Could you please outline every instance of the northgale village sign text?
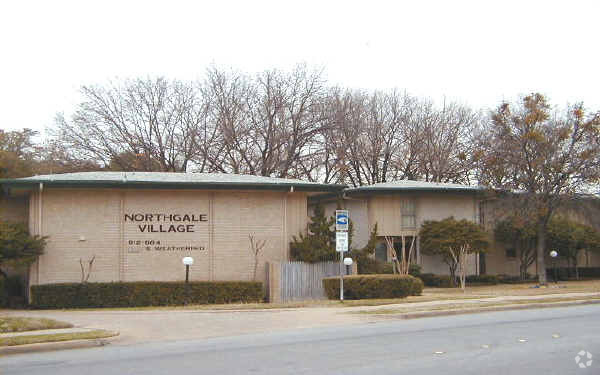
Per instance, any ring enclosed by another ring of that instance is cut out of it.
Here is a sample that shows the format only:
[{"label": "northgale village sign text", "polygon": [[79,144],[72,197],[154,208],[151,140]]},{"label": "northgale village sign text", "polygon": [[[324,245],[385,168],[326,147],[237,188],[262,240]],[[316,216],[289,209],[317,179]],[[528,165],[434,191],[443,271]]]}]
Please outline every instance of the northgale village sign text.
[{"label": "northgale village sign text", "polygon": [[204,222],[208,222],[208,218],[207,214],[169,214],[147,213],[132,213],[124,215],[124,222],[136,222],[141,224],[136,225],[141,233],[191,233],[195,232],[195,223]]}]

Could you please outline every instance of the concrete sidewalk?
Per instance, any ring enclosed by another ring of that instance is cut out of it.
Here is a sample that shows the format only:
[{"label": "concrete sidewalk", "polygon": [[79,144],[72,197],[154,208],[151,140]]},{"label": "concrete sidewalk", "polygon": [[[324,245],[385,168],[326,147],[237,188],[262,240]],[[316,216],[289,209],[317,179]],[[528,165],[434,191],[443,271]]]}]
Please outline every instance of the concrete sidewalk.
[{"label": "concrete sidewalk", "polygon": [[[421,302],[406,302],[388,305],[347,307],[343,306],[240,310],[210,310],[174,309],[136,310],[132,309],[116,310],[42,310],[0,311],[0,315],[30,317],[44,317],[72,323],[75,327],[70,330],[86,330],[103,329],[121,333],[110,342],[114,345],[124,345],[149,342],[185,340],[229,336],[307,328],[339,326],[378,322],[394,317],[399,318],[412,318],[488,311],[495,306],[501,310],[545,307],[587,303],[600,303],[600,292],[595,293],[570,293],[524,296],[509,296]],[[41,331],[34,331],[30,334],[36,334]]]}]

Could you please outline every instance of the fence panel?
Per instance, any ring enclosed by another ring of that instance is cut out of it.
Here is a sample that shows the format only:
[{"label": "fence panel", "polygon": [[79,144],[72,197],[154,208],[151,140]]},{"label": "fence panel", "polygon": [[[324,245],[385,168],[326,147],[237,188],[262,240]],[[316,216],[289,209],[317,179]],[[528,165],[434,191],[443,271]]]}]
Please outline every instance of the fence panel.
[{"label": "fence panel", "polygon": [[[339,262],[324,262],[311,264],[302,262],[285,262],[281,264],[280,282],[281,300],[283,302],[324,299],[326,298],[322,283],[322,279],[326,277],[339,276]],[[343,273],[347,276],[347,267],[343,266]]]}]

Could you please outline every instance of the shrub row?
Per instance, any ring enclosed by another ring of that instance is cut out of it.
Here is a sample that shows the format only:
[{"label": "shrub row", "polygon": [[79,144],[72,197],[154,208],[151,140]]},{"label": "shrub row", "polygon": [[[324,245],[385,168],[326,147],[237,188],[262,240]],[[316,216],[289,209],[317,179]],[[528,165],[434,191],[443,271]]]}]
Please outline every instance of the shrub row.
[{"label": "shrub row", "polygon": [[450,288],[454,286],[451,277],[448,275],[438,275],[430,273],[424,273],[419,275],[419,277],[423,282],[425,286],[432,287]]},{"label": "shrub row", "polygon": [[467,276],[465,280],[467,284],[474,285],[495,285],[499,283],[500,281],[497,275],[490,275],[484,274],[482,275],[471,275]]},{"label": "shrub row", "polygon": [[211,304],[245,302],[260,302],[263,298],[262,283],[245,281],[224,281],[220,282],[191,282],[187,285],[183,282],[123,282],[101,283],[71,283],[36,285],[31,287],[32,307],[41,309],[56,308],[118,307],[180,305],[185,303],[196,304]]},{"label": "shrub row", "polygon": [[[423,283],[420,279],[407,275],[352,275],[344,277],[344,299],[351,299],[395,298],[403,298],[412,295],[420,295],[423,288]],[[331,299],[338,299],[340,294],[340,284],[339,277],[323,278],[323,285],[328,298]]]},{"label": "shrub row", "polygon": [[19,308],[25,307],[26,303],[24,293],[24,284],[21,276],[17,275],[13,275],[6,278],[0,277],[0,307]]},{"label": "shrub row", "polygon": [[[556,271],[559,280],[567,280],[574,279],[576,275],[576,271],[574,267],[559,267],[555,268],[548,268],[546,271],[548,280],[553,280]],[[600,278],[600,267],[578,267],[579,278]]]},{"label": "shrub row", "polygon": [[506,284],[516,284],[533,283],[538,281],[538,280],[537,276],[533,276],[529,275],[526,279],[521,279],[521,277],[519,276],[513,276],[501,274],[500,273],[497,277],[499,281],[499,283]]}]

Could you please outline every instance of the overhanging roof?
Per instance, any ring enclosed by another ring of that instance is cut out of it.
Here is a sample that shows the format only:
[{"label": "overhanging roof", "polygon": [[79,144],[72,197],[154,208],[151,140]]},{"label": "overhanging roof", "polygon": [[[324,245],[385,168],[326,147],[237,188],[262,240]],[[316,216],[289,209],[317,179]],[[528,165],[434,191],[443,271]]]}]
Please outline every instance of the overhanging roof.
[{"label": "overhanging roof", "polygon": [[31,177],[14,179],[0,179],[0,185],[10,188],[32,188],[42,183],[48,187],[75,188],[130,188],[163,189],[225,189],[290,191],[288,190],[311,192],[337,192],[345,189],[346,185],[323,184],[293,179],[288,179],[248,175],[209,173],[142,172],[81,172],[77,173],[71,173],[47,175],[40,175]]},{"label": "overhanging roof", "polygon": [[347,193],[372,192],[388,192],[392,193],[397,192],[408,192],[412,191],[425,192],[476,192],[484,190],[486,188],[479,186],[475,186],[447,183],[430,182],[407,180],[399,180],[399,181],[379,183],[371,185],[367,185],[354,188],[349,188],[344,191]]},{"label": "overhanging roof", "polygon": [[[449,183],[442,183],[406,180],[398,180],[400,181],[379,183],[371,185],[367,185],[354,188],[347,188],[343,190],[343,195],[348,197],[353,196],[369,196],[383,194],[392,194],[418,192],[441,193],[448,193],[475,194],[487,191],[487,187],[465,185]],[[325,193],[317,195],[311,197],[309,202],[328,201],[334,199],[338,199],[339,195]]]}]

